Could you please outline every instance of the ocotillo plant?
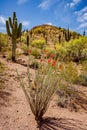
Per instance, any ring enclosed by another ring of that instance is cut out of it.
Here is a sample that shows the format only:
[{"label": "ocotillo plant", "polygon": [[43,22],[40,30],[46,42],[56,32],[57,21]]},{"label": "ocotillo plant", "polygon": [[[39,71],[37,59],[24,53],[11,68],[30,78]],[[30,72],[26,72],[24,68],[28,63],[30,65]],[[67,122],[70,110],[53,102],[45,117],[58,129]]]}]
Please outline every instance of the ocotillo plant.
[{"label": "ocotillo plant", "polygon": [[7,33],[12,39],[12,61],[15,61],[16,53],[16,40],[20,37],[22,29],[22,23],[18,23],[20,24],[18,25],[16,14],[16,12],[13,12],[13,18],[12,20],[10,16],[8,19],[7,21],[6,19],[6,27]]}]

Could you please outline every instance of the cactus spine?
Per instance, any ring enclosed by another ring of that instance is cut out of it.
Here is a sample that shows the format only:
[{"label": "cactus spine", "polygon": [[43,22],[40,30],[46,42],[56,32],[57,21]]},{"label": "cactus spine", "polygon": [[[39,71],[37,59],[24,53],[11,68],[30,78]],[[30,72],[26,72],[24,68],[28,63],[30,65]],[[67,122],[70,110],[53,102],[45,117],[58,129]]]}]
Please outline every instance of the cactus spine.
[{"label": "cactus spine", "polygon": [[22,27],[22,23],[19,23],[19,26],[18,24],[16,16],[16,12],[13,12],[13,18],[12,20],[10,16],[8,19],[7,21],[6,19],[6,27],[7,33],[12,39],[12,61],[15,61],[16,53],[16,41],[21,35]]}]

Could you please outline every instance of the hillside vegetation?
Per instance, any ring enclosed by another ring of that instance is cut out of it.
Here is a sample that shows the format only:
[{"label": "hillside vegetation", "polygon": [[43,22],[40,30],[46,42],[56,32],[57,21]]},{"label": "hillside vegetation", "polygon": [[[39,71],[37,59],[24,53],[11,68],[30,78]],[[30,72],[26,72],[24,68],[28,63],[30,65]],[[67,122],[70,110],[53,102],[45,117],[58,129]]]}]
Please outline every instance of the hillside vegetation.
[{"label": "hillside vegetation", "polygon": [[[29,58],[28,75],[28,80],[27,85],[25,85],[18,74],[20,81],[20,83],[22,87],[30,105],[32,111],[38,124],[42,121],[42,117],[46,111],[48,107],[49,102],[55,91],[57,93],[58,99],[57,104],[62,107],[68,107],[77,111],[81,108],[82,108],[87,111],[87,99],[86,95],[80,92],[78,87],[75,87],[75,85],[82,85],[87,86],[87,38],[86,36],[82,36],[79,34],[75,32],[73,32],[68,29],[66,29],[49,25],[40,25],[35,27],[30,30],[28,30],[21,32],[20,31],[21,35],[15,39],[15,51],[14,56],[15,60],[12,59],[12,55],[13,55],[12,51],[14,51],[13,41],[11,36],[15,34],[10,35],[9,37],[7,34],[0,33],[0,55],[8,61],[9,60],[15,61],[15,62],[24,66],[27,66],[27,60],[25,59]],[[31,67],[34,70],[33,75],[30,71]],[[1,63],[0,66],[2,65]]]},{"label": "hillside vegetation", "polygon": [[65,29],[63,28],[50,25],[44,25],[46,24],[42,25],[41,25],[33,27],[29,32],[31,39],[32,42],[34,39],[38,39],[43,38],[47,41],[46,42],[49,46],[53,46],[54,44],[61,43],[65,43],[63,42],[68,41],[72,39],[79,38],[81,35],[78,33],[70,31],[68,27],[68,29]]}]

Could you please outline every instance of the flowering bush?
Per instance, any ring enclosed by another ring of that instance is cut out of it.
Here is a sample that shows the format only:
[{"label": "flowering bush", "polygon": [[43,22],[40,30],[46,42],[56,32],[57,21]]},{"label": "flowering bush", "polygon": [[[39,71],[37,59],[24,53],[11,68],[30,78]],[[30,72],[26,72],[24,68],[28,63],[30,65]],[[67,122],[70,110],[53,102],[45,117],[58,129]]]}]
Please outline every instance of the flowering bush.
[{"label": "flowering bush", "polygon": [[[56,66],[58,69],[58,62],[55,60],[51,58],[51,59],[46,59],[43,57],[42,57],[39,62],[38,70],[37,68],[36,70],[36,66],[34,66],[35,72],[33,76],[32,83],[31,81],[32,75],[30,73],[30,69],[28,66],[28,86],[27,88],[21,79],[20,81],[21,85],[27,98],[30,105],[30,107],[32,111],[35,116],[35,119],[39,125],[40,121],[41,122],[43,116],[47,109],[49,105],[50,100],[56,90],[58,85],[60,81],[60,77],[58,75],[58,71],[56,71]],[[48,62],[46,61],[48,60]]]},{"label": "flowering bush", "polygon": [[34,47],[38,48],[43,49],[43,48],[46,43],[45,39],[41,38],[43,39],[37,39],[33,40],[31,45]]},{"label": "flowering bush", "polygon": [[68,56],[70,60],[77,62],[81,61],[82,60],[87,59],[87,38],[85,37],[81,37],[78,39],[72,40],[66,43],[65,48],[66,46],[67,52],[67,56]]}]

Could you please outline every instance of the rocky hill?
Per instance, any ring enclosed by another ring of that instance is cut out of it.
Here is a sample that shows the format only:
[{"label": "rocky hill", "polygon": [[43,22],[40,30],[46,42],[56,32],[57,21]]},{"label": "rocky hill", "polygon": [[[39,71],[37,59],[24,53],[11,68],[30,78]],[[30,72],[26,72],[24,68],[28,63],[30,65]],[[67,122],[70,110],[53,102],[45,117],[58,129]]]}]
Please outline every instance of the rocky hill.
[{"label": "rocky hill", "polygon": [[69,30],[69,29],[70,28],[66,29],[63,28],[50,25],[42,24],[44,25],[39,25],[34,27],[30,30],[29,31],[30,36],[31,40],[31,42],[35,39],[39,39],[44,38],[48,44],[53,45],[58,43],[62,43],[66,41],[68,41],[72,39],[79,38],[81,35],[79,33],[75,32]]}]

